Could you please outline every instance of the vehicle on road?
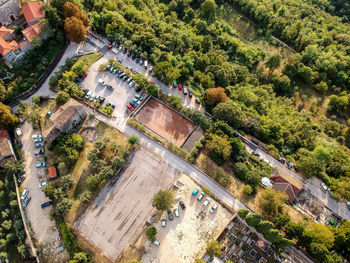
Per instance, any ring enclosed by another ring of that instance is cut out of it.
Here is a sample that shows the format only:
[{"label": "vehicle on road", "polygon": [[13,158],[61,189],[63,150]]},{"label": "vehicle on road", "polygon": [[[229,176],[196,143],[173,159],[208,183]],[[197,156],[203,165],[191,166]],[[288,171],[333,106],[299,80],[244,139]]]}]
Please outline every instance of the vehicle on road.
[{"label": "vehicle on road", "polygon": [[41,189],[48,185],[48,181],[45,181],[39,184],[39,188]]},{"label": "vehicle on road", "polygon": [[46,163],[44,162],[40,163],[35,164],[36,169],[37,168],[41,168],[46,167]]},{"label": "vehicle on road", "polygon": [[285,164],[285,160],[283,158],[279,157],[277,157],[277,160],[282,163]]},{"label": "vehicle on road", "polygon": [[323,182],[320,183],[321,187],[321,188],[323,192],[327,192],[327,188],[328,189],[325,183]]},{"label": "vehicle on road", "polygon": [[36,138],[35,140],[34,138],[34,143],[38,143],[43,141],[43,139],[41,138]]},{"label": "vehicle on road", "polygon": [[293,164],[289,161],[287,161],[287,165],[289,169],[292,169],[293,168]]},{"label": "vehicle on road", "polygon": [[173,210],[175,217],[179,217],[180,215],[179,216],[179,212],[178,208],[176,208]]},{"label": "vehicle on road", "polygon": [[85,99],[89,99],[92,93],[91,91],[88,91],[86,95],[85,94]]},{"label": "vehicle on road", "polygon": [[26,207],[29,203],[31,199],[32,198],[28,196],[28,197],[25,198],[22,205],[24,207]]},{"label": "vehicle on road", "polygon": [[34,153],[36,155],[43,154],[44,153],[44,149],[42,147],[41,149],[35,150]]},{"label": "vehicle on road", "polygon": [[186,87],[183,89],[184,96],[185,95],[189,94],[188,93],[188,91]]},{"label": "vehicle on road", "polygon": [[48,201],[46,202],[42,204],[41,203],[41,208],[44,208],[51,205],[52,203],[52,201]]},{"label": "vehicle on road", "polygon": [[53,114],[54,113],[49,110],[47,112],[48,117],[49,116],[52,116]]},{"label": "vehicle on road", "polygon": [[133,101],[132,100],[129,104],[134,108],[136,108],[138,105]]},{"label": "vehicle on road", "polygon": [[211,199],[212,198],[206,198],[206,199],[203,204],[205,206],[206,206],[210,203]]},{"label": "vehicle on road", "polygon": [[195,102],[198,104],[200,104],[200,100],[197,96],[195,99]]},{"label": "vehicle on road", "polygon": [[83,50],[79,50],[76,54],[76,56],[79,56],[84,55],[84,51]]},{"label": "vehicle on road", "polygon": [[178,90],[182,90],[182,84],[179,84],[178,86]]},{"label": "vehicle on road", "polygon": [[36,134],[31,136],[33,137],[31,138],[35,139],[42,138],[42,135],[40,134]]},{"label": "vehicle on road", "polygon": [[260,157],[260,154],[259,154],[255,152],[253,152],[254,156]]},{"label": "vehicle on road", "polygon": [[115,89],[110,85],[106,85],[107,89],[108,89],[112,91]]},{"label": "vehicle on road", "polygon": [[43,147],[45,145],[42,143],[35,143],[35,147],[38,148],[39,147]]},{"label": "vehicle on road", "polygon": [[18,138],[17,143],[18,147],[21,148],[23,147],[23,145],[19,139]]},{"label": "vehicle on road", "polygon": [[162,219],[161,222],[161,226],[164,227],[166,226],[166,219]]},{"label": "vehicle on road", "polygon": [[151,74],[153,71],[153,66],[150,66],[149,71]]},{"label": "vehicle on road", "polygon": [[16,128],[16,132],[17,136],[20,136],[18,137],[22,136],[22,132],[20,128]]},{"label": "vehicle on road", "polygon": [[144,68],[147,69],[148,65],[148,61],[146,59],[144,62]]},{"label": "vehicle on road", "polygon": [[134,108],[130,105],[129,104],[126,106],[128,110],[133,111],[134,111]]},{"label": "vehicle on road", "polygon": [[264,158],[262,159],[265,163],[269,164],[270,162],[270,161]]},{"label": "vehicle on road", "polygon": [[169,220],[173,220],[173,215],[171,211],[170,210],[166,213],[168,213],[168,218]]},{"label": "vehicle on road", "polygon": [[218,205],[216,203],[210,208],[210,212],[213,212],[211,213],[215,212],[216,208],[217,210]]},{"label": "vehicle on road", "polygon": [[28,195],[29,191],[26,187],[22,192],[21,197],[20,197],[23,201]]},{"label": "vehicle on road", "polygon": [[193,197],[194,196],[199,192],[199,189],[197,188],[195,188],[192,193]]},{"label": "vehicle on road", "polygon": [[189,93],[189,97],[192,98],[193,92],[192,88],[189,88],[188,91]]},{"label": "vehicle on road", "polygon": [[205,194],[203,191],[198,197],[197,199],[200,201],[202,200],[205,195]]},{"label": "vehicle on road", "polygon": [[106,82],[104,80],[100,79],[98,79],[98,83],[99,83],[104,86],[106,85]]},{"label": "vehicle on road", "polygon": [[186,207],[183,201],[179,201],[179,204],[183,211],[184,210],[185,210]]}]

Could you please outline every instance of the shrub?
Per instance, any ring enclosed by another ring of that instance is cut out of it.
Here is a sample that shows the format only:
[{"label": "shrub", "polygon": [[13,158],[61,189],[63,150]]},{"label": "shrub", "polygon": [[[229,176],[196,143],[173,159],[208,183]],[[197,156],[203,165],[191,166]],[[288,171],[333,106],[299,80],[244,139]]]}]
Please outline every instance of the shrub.
[{"label": "shrub", "polygon": [[243,192],[248,195],[252,194],[253,190],[251,186],[249,185],[244,185],[243,188]]}]

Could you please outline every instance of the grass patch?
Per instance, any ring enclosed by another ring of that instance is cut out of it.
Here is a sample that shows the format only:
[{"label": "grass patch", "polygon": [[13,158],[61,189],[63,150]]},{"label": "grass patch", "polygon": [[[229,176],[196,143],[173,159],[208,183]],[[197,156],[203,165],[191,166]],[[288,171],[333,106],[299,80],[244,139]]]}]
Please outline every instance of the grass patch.
[{"label": "grass patch", "polygon": [[109,138],[110,140],[110,142],[116,142],[120,145],[126,148],[128,148],[130,147],[126,137],[116,129],[109,126],[103,122],[99,122],[96,127],[96,130],[98,134],[98,136],[97,140],[100,140],[105,138]]}]

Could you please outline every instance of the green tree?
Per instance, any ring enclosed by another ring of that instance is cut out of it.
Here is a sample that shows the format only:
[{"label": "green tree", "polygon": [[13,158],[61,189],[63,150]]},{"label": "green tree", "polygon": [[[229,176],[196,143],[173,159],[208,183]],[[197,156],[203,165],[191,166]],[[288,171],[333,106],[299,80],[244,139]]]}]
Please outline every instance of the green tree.
[{"label": "green tree", "polygon": [[278,230],[274,229],[271,229],[265,233],[264,234],[264,238],[269,241],[274,243],[276,242],[280,242],[284,238],[283,236]]},{"label": "green tree", "polygon": [[154,97],[158,97],[159,89],[156,85],[152,84],[149,84],[147,87],[147,92]]},{"label": "green tree", "polygon": [[140,143],[140,139],[139,138],[137,135],[132,135],[128,137],[128,141],[132,146],[137,145]]},{"label": "green tree", "polygon": [[93,175],[89,175],[86,180],[87,188],[92,192],[96,191],[100,185],[100,184],[102,180],[102,179],[101,175],[97,174]]},{"label": "green tree", "polygon": [[56,189],[54,185],[51,183],[50,183],[44,187],[43,190],[43,191],[48,198],[52,200],[55,198],[54,195]]},{"label": "green tree", "polygon": [[237,104],[230,100],[225,101],[227,102],[219,103],[213,110],[213,114],[215,118],[226,122],[233,128],[240,128],[244,119],[244,114],[240,108]]},{"label": "green tree", "polygon": [[276,54],[272,55],[266,63],[266,64],[269,68],[269,74],[279,67],[281,63],[281,56],[279,54]]},{"label": "green tree", "polygon": [[282,239],[276,242],[274,242],[275,248],[278,249],[282,249],[290,246],[294,246],[295,244],[296,243],[292,240],[286,239],[287,238],[282,238]]},{"label": "green tree", "polygon": [[262,211],[264,216],[268,217],[269,218],[273,218],[282,212],[283,207],[285,203],[288,199],[287,195],[284,193],[278,192],[271,188],[268,188],[263,191],[258,200],[258,205]]},{"label": "green tree", "polygon": [[132,260],[127,263],[143,263],[140,261],[136,260]]},{"label": "green tree", "polygon": [[211,119],[208,117],[203,113],[199,110],[197,109],[193,109],[190,116],[193,121],[198,125],[199,125],[205,130],[209,129],[211,125]]},{"label": "green tree", "polygon": [[89,202],[91,198],[92,194],[91,191],[87,190],[85,190],[79,197],[79,199],[83,202]]},{"label": "green tree", "polygon": [[102,178],[106,180],[112,177],[115,173],[112,167],[108,165],[107,166],[103,166],[100,170],[99,174],[100,174]]},{"label": "green tree", "polygon": [[260,214],[251,213],[247,215],[245,219],[246,223],[250,226],[255,227],[260,223],[261,219],[262,218]]},{"label": "green tree", "polygon": [[243,193],[247,194],[248,195],[252,194],[253,190],[251,186],[247,184],[246,183],[243,187]]},{"label": "green tree", "polygon": [[325,245],[327,249],[331,249],[333,247],[335,238],[334,239],[334,234],[329,226],[321,224],[313,223],[308,225],[305,229],[305,233],[311,237],[313,241]]},{"label": "green tree", "polygon": [[163,211],[170,210],[173,204],[174,198],[173,193],[169,190],[163,190],[161,189],[154,195],[152,205],[158,210]]},{"label": "green tree", "polygon": [[149,227],[151,228],[147,228],[146,233],[146,235],[149,241],[154,242],[156,240],[157,230],[155,227]]},{"label": "green tree", "polygon": [[217,242],[219,241],[214,240],[210,240],[212,241],[209,241],[207,245],[206,252],[209,256],[213,257],[216,256],[220,256],[221,254],[222,245]]},{"label": "green tree", "polygon": [[245,208],[242,208],[238,210],[237,213],[242,219],[245,219],[246,217],[249,213],[249,209]]},{"label": "green tree", "polygon": [[45,13],[45,17],[49,24],[52,28],[56,28],[63,27],[63,25],[62,21],[59,16],[57,12],[57,9],[49,5],[45,10],[44,13]]},{"label": "green tree", "polygon": [[56,96],[56,104],[57,106],[61,106],[65,104],[70,98],[70,96],[67,92],[63,91],[59,91]]},{"label": "green tree", "polygon": [[256,226],[256,230],[260,233],[264,234],[268,232],[271,228],[272,230],[274,226],[272,222],[268,221],[262,221]]},{"label": "green tree", "polygon": [[78,263],[89,263],[90,261],[89,257],[86,253],[82,252],[77,252],[79,253],[75,253],[73,257],[74,260]]},{"label": "green tree", "polygon": [[19,121],[17,117],[11,113],[11,108],[8,106],[0,102],[0,128],[3,129],[8,129],[12,127],[18,123]]},{"label": "green tree", "polygon": [[5,230],[10,230],[12,226],[12,221],[10,220],[4,220],[1,225]]},{"label": "green tree", "polygon": [[62,177],[61,181],[60,182],[61,186],[65,192],[66,191],[67,191],[71,189],[75,182],[74,178],[69,174],[67,175]]},{"label": "green tree", "polygon": [[217,4],[216,6],[215,0],[206,0],[201,6],[199,13],[199,16],[204,19],[209,23],[210,23],[214,22],[216,14]]},{"label": "green tree", "polygon": [[133,75],[133,79],[139,86],[143,88],[148,86],[149,84],[149,82],[146,76],[140,73]]},{"label": "green tree", "polygon": [[215,134],[210,134],[208,137],[207,142],[207,146],[209,150],[210,154],[210,156],[213,160],[219,164],[223,163],[225,161],[230,157],[232,149],[232,147],[229,141],[228,140],[227,136],[222,136],[222,137]]},{"label": "green tree", "polygon": [[73,203],[73,201],[67,198],[63,198],[62,201],[57,204],[57,211],[62,215],[64,215],[68,213]]},{"label": "green tree", "polygon": [[24,244],[17,246],[17,251],[18,249],[19,254],[21,254],[23,258],[24,258],[27,253],[28,253],[28,249],[26,245]]},{"label": "green tree", "polygon": [[161,62],[155,65],[154,70],[154,76],[158,78],[168,85],[173,83],[174,81],[180,77],[180,74],[179,69],[175,68],[170,62],[166,61],[162,62]]}]

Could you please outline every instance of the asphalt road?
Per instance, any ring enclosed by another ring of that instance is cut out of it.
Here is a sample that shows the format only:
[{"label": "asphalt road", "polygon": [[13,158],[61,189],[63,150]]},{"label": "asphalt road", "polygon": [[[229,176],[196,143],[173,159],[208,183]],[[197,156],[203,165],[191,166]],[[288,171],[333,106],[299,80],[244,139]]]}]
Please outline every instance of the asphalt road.
[{"label": "asphalt road", "polygon": [[23,151],[26,164],[25,168],[26,172],[26,176],[21,185],[22,189],[28,188],[29,192],[28,196],[30,196],[31,200],[25,209],[27,217],[30,221],[32,230],[34,231],[35,237],[43,250],[44,257],[49,261],[46,262],[60,263],[66,262],[69,258],[68,254],[66,250],[59,252],[55,250],[64,244],[60,240],[60,236],[57,228],[54,222],[50,219],[49,214],[51,210],[51,207],[41,208],[41,204],[49,200],[41,190],[39,187],[40,182],[47,181],[47,176],[45,172],[46,168],[35,168],[36,163],[44,162],[44,158],[43,155],[39,156],[34,156],[34,143],[32,137],[33,134],[39,134],[39,131],[33,131],[32,127],[27,121],[21,126],[22,134],[21,140],[23,144]]}]

